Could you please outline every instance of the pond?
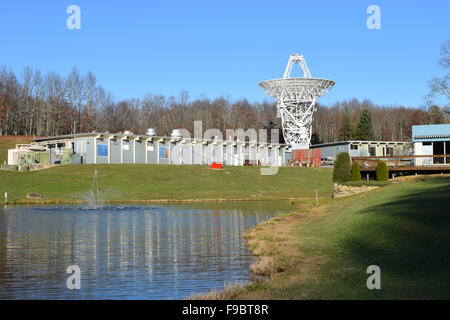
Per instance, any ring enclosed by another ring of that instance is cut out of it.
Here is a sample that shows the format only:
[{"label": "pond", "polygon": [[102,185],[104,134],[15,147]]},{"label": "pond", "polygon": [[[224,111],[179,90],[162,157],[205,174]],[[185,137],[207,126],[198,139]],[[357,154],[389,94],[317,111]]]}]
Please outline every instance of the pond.
[{"label": "pond", "polygon": [[[225,282],[247,282],[251,276],[249,268],[253,260],[242,236],[244,231],[263,221],[293,209],[287,201],[247,202],[221,203],[106,206],[97,210],[82,206],[9,206],[0,208],[0,299],[183,299],[193,294],[208,291],[215,288],[223,288]],[[80,268],[80,290],[67,289],[67,279],[72,275],[66,272],[68,267],[74,265]]]}]

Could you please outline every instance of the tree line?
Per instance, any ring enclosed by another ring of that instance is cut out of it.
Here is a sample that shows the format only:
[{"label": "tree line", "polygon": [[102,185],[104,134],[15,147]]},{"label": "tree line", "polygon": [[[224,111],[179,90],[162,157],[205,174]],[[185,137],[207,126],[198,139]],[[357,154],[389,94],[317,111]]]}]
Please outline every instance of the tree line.
[{"label": "tree line", "polygon": [[450,123],[450,119],[446,113],[437,105],[433,105],[428,108],[416,108],[400,106],[387,106],[374,104],[369,100],[360,101],[356,99],[352,99],[338,102],[328,107],[320,105],[315,115],[315,120],[313,124],[313,132],[312,143],[315,144],[323,142],[329,142],[347,140],[366,140],[389,141],[407,141],[411,140],[412,130],[412,125],[429,124],[437,124]]},{"label": "tree line", "polygon": [[[253,102],[243,99],[233,101],[225,96],[212,99],[205,96],[190,100],[187,92],[183,91],[176,97],[150,93],[141,98],[133,98],[116,101],[113,96],[98,84],[92,71],[82,75],[75,67],[66,77],[53,72],[42,73],[39,69],[25,67],[19,76],[5,67],[0,67],[0,135],[25,135],[46,136],[98,131],[118,132],[128,130],[142,134],[149,128],[154,128],[158,135],[169,135],[174,128],[184,128],[193,132],[194,121],[202,121],[204,130],[214,128],[224,131],[228,129],[268,129],[281,128],[281,120],[276,117],[276,105],[275,101]],[[312,143],[328,142],[353,139],[364,140],[381,140],[404,141],[411,138],[411,125],[416,124],[449,123],[449,119],[445,109],[435,105],[428,108],[417,108],[398,106],[377,105],[368,100],[352,99],[338,102],[329,106],[318,104],[313,124],[313,134]]]}]

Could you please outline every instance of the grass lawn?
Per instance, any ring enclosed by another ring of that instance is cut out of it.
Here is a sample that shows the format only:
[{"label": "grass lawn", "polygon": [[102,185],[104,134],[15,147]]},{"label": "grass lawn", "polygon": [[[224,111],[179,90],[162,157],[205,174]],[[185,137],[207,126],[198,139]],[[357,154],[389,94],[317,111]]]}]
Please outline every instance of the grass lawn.
[{"label": "grass lawn", "polygon": [[179,165],[162,165],[125,164],[121,165],[65,165],[43,170],[31,172],[18,172],[0,171],[0,195],[7,191],[9,203],[32,203],[36,200],[25,199],[28,192],[43,194],[46,202],[83,201],[91,187],[94,170],[98,170],[99,188],[106,201],[135,200],[152,200],[163,199],[174,200],[197,199],[256,199],[254,200],[297,198],[312,202],[315,195],[315,189],[319,189],[319,197],[321,202],[330,197],[333,191],[333,185],[331,181],[331,170],[323,168],[279,168],[279,172],[275,175],[265,176],[260,175],[260,168],[254,167],[226,167],[222,170],[213,170],[206,166]]},{"label": "grass lawn", "polygon": [[362,186],[378,186],[380,187],[385,186],[390,184],[390,182],[388,181],[381,181],[371,180],[369,181],[362,180],[358,181],[349,181],[341,183],[342,185],[347,186],[361,187]]},{"label": "grass lawn", "polygon": [[[274,273],[268,282],[250,285],[239,293],[234,293],[232,298],[270,299],[450,299],[450,175],[421,177],[390,185],[362,194],[333,201],[307,212],[282,216],[261,224],[247,233],[246,237],[250,247]],[[369,265],[378,265],[381,269],[381,290],[368,290],[366,286],[368,275],[365,271]]]},{"label": "grass lawn", "polygon": [[[383,188],[349,197],[332,200],[333,186],[331,180],[332,168],[280,168],[276,175],[262,176],[258,167],[226,167],[222,170],[213,170],[205,166],[147,165],[66,165],[33,172],[18,172],[0,171],[0,195],[7,191],[10,203],[31,203],[40,201],[25,199],[28,192],[43,194],[46,202],[60,202],[83,201],[91,187],[94,170],[98,171],[100,191],[106,201],[155,200],[250,199],[258,200],[295,198],[304,209],[300,212],[277,217],[261,224],[246,233],[246,239],[253,254],[257,256],[256,270],[271,274],[269,281],[262,283],[257,282],[231,292],[227,298],[258,299],[450,299],[450,176],[425,176],[389,184],[383,183]],[[366,270],[369,265],[378,265],[381,269],[381,290],[368,290],[366,286],[367,275]],[[13,147],[15,143],[25,143],[27,138],[19,137],[0,141],[0,159],[6,159],[6,149]],[[319,207],[313,208],[316,189],[319,193]]]},{"label": "grass lawn", "polygon": [[[306,201],[313,202],[316,188],[319,192],[319,197],[321,202],[330,197],[333,191],[333,185],[331,179],[332,170],[328,168],[280,168],[276,175],[264,176],[260,175],[260,168],[254,167],[226,167],[222,170],[213,170],[206,166],[194,166],[125,164],[121,165],[65,165],[39,171],[29,172],[18,172],[0,171],[0,194],[3,198],[4,192],[8,192],[8,200],[10,204],[19,203],[39,203],[43,202],[26,198],[27,193],[36,193],[44,195],[44,202],[48,203],[63,202],[84,202],[91,186],[94,170],[98,171],[100,193],[106,201],[155,200],[250,199],[258,200],[296,198],[301,202]],[[0,157],[1,163],[7,160],[7,149],[14,148],[15,144],[22,143],[30,143],[31,137],[26,136],[0,136]]]}]

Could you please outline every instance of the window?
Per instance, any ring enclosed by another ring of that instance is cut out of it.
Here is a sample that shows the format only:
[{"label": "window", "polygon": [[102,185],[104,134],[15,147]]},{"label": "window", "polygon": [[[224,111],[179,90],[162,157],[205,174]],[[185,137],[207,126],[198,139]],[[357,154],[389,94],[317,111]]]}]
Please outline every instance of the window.
[{"label": "window", "polygon": [[369,155],[372,156],[376,156],[376,147],[369,147]]},{"label": "window", "polygon": [[97,147],[97,156],[108,156],[108,145],[106,144],[98,144]]},{"label": "window", "polygon": [[358,150],[358,145],[352,145],[350,146],[351,150]]},{"label": "window", "polygon": [[[445,146],[443,141],[433,142],[433,155],[444,155],[444,150]],[[444,162],[444,157],[437,157],[432,160],[434,160],[434,164],[443,164]]]},{"label": "window", "polygon": [[159,156],[160,158],[167,159],[168,157],[168,151],[169,151],[167,147],[164,145],[160,145],[159,152]]},{"label": "window", "polygon": [[393,147],[386,147],[386,155],[388,156],[392,156],[394,155],[394,151]]}]

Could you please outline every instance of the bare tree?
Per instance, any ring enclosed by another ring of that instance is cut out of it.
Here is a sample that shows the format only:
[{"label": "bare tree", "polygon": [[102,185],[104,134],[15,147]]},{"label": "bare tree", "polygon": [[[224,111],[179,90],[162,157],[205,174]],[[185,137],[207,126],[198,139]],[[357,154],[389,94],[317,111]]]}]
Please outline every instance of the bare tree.
[{"label": "bare tree", "polygon": [[450,89],[449,91],[450,74],[449,70],[450,64],[450,39],[442,45],[441,50],[441,59],[439,60],[439,64],[444,71],[445,74],[441,77],[434,77],[430,82],[430,92],[427,98],[427,103],[431,106],[436,98],[441,97],[445,99],[444,106],[443,104],[442,109],[447,116],[450,116],[450,107],[449,103],[450,99]]},{"label": "bare tree", "polygon": [[66,80],[67,96],[69,102],[73,110],[73,113],[71,118],[72,122],[72,133],[77,133],[80,122],[80,120],[82,109],[83,92],[84,86],[84,82],[79,73],[78,69],[74,67],[69,75]]},{"label": "bare tree", "polygon": [[[42,73],[39,69],[24,67],[20,82],[12,71],[4,67],[0,67],[0,135],[14,134],[56,135],[91,131],[94,130],[116,132],[127,130],[143,134],[147,128],[154,128],[159,135],[169,135],[174,128],[184,128],[193,133],[194,120],[202,121],[204,131],[215,127],[223,132],[227,129],[281,129],[281,121],[277,116],[276,103],[266,101],[262,103],[250,102],[245,99],[234,101],[227,97],[212,99],[202,95],[191,101],[187,92],[183,91],[175,97],[167,97],[163,95],[147,94],[143,99],[135,98],[126,99],[116,102],[112,95],[99,86],[93,73],[80,74],[75,67],[67,77],[51,72]],[[372,113],[374,140],[407,140],[411,138],[411,124],[445,123],[446,119],[438,106],[426,109],[397,106],[375,105],[369,100],[360,101],[355,98],[334,103],[330,106],[318,104],[313,123],[313,131],[316,141],[329,142],[340,140],[340,131],[345,121],[352,121],[354,126],[359,123],[362,109],[366,108]],[[441,63],[446,70],[448,67],[448,46]]]}]

